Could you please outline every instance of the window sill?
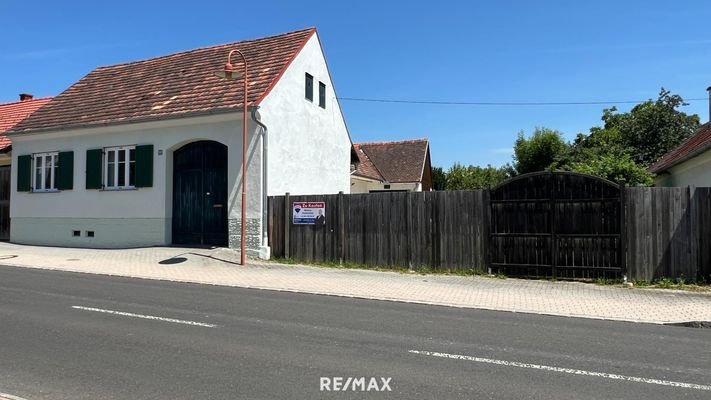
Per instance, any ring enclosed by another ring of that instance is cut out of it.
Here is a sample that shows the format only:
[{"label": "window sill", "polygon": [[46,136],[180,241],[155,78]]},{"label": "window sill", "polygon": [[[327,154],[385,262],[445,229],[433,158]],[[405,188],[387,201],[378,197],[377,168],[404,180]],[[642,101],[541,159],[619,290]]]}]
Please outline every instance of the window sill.
[{"label": "window sill", "polygon": [[138,188],[134,186],[129,186],[131,187],[104,187],[101,191],[113,192],[122,191],[133,191],[138,190]]},{"label": "window sill", "polygon": [[57,193],[61,191],[57,189],[46,189],[42,190],[34,189],[29,192],[31,193]]}]

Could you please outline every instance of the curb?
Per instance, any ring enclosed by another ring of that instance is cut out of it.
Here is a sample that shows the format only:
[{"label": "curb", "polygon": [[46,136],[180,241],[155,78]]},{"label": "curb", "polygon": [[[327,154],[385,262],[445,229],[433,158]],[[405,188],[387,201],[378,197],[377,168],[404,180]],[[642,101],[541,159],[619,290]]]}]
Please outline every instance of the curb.
[{"label": "curb", "polygon": [[12,267],[69,272],[94,275],[140,279],[181,283],[198,284],[225,287],[232,287],[259,290],[306,294],[370,300],[385,301],[443,307],[517,313],[572,318],[578,318],[619,322],[640,323],[659,325],[666,325],[689,326],[694,321],[676,320],[651,320],[602,316],[583,314],[549,312],[534,310],[499,307],[493,307],[482,305],[459,304],[434,301],[406,299],[384,296],[372,296],[312,290],[307,290],[284,287],[274,287],[243,284],[230,284],[211,281],[202,281],[194,279],[179,279],[163,277],[118,274],[114,273],[86,271],[61,267],[53,267],[34,265],[4,263],[0,265]]}]

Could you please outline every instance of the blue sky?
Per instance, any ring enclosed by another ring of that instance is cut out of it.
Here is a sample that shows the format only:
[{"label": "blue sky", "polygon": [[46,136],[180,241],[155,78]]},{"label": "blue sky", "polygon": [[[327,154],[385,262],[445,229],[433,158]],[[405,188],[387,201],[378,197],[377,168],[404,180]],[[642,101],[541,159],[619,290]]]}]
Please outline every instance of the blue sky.
[{"label": "blue sky", "polygon": [[[7,0],[0,3],[0,23],[4,30],[0,47],[0,102],[15,100],[21,91],[41,96],[56,95],[97,66],[157,56],[191,48],[269,35],[310,26],[318,28],[337,92],[342,97],[445,101],[542,102],[635,100],[655,98],[662,86],[687,98],[706,98],[705,88],[711,84],[711,37],[706,26],[711,17],[711,4],[707,1],[463,1],[459,2],[379,1],[270,1],[248,2],[213,0],[208,2],[182,1],[56,1],[34,2]],[[519,131],[531,132],[536,125],[559,129],[569,139],[599,123],[603,105],[567,106],[457,106],[340,102],[354,141],[391,140],[424,137],[431,138],[433,164],[448,167],[454,162],[501,165],[511,160],[511,146]],[[708,102],[699,99],[683,109],[700,115],[703,122],[708,120]],[[630,104],[617,107],[626,111]]]}]

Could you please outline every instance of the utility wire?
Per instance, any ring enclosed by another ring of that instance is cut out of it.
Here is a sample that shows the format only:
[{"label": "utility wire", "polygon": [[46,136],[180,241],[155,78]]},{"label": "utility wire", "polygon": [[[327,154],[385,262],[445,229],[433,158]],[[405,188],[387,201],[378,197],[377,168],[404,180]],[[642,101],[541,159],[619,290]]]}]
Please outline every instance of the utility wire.
[{"label": "utility wire", "polygon": [[[361,102],[384,103],[417,104],[444,105],[462,105],[485,106],[547,106],[570,105],[603,105],[626,104],[636,104],[648,101],[651,99],[641,100],[602,101],[583,101],[561,102],[485,102],[463,101],[436,101],[414,100],[384,99],[372,98],[339,97],[338,100]],[[684,100],[684,102],[693,101],[707,100],[707,98],[690,98]]]}]

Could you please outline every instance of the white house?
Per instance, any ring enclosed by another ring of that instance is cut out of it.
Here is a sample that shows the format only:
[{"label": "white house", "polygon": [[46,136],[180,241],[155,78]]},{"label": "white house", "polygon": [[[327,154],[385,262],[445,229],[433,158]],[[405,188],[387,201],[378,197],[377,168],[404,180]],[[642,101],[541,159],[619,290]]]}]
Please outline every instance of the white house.
[{"label": "white house", "polygon": [[431,191],[433,185],[429,141],[425,139],[360,143],[354,144],[354,149],[358,159],[351,165],[351,193],[365,193],[391,191]]},{"label": "white house", "polygon": [[656,174],[655,181],[656,186],[675,186],[679,187],[692,186],[706,187],[711,186],[711,122],[700,126],[692,136],[663,156],[655,164],[650,167],[650,171]]},{"label": "white house", "polygon": [[[241,186],[243,79],[228,81],[215,75],[225,64],[229,50],[238,49],[245,54],[249,69],[247,171],[247,248],[268,257],[266,196],[286,193],[299,194],[323,194],[349,191],[352,144],[336,96],[317,32],[314,27],[270,37],[202,48],[145,60],[97,68],[8,132],[13,142],[11,241],[18,243],[107,248],[178,244],[240,247]],[[241,61],[233,61],[237,70],[242,68]]]}]

